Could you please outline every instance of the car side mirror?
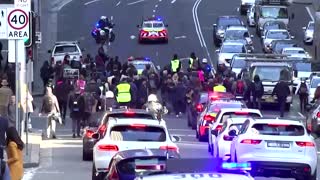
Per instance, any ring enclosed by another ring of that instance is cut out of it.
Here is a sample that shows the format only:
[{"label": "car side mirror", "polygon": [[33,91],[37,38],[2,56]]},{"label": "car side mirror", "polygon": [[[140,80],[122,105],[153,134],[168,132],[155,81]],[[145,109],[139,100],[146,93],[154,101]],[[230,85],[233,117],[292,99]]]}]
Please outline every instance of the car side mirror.
[{"label": "car side mirror", "polygon": [[100,139],[100,134],[98,133],[94,133],[92,136],[92,138],[96,140]]},{"label": "car side mirror", "polygon": [[237,134],[236,130],[233,129],[229,131],[228,134],[228,135],[232,137],[237,136]]},{"label": "car side mirror", "polygon": [[52,50],[49,50],[46,52],[51,53],[52,53]]},{"label": "car side mirror", "polygon": [[308,28],[306,27],[302,27],[303,30],[306,30]]},{"label": "car side mirror", "polygon": [[165,27],[168,27],[168,24],[166,24]]},{"label": "car side mirror", "polygon": [[215,50],[216,53],[219,53],[220,51],[220,49]]},{"label": "car side mirror", "polygon": [[211,129],[211,134],[216,135],[214,136],[218,136],[218,131],[214,129],[212,131]]},{"label": "car side mirror", "polygon": [[312,108],[312,105],[310,104],[306,104],[305,106],[305,110],[308,112],[310,112]]},{"label": "car side mirror", "polygon": [[175,143],[175,142],[179,142],[179,138],[180,137],[171,135],[170,138],[171,136],[171,141]]},{"label": "car side mirror", "polygon": [[140,25],[138,25],[135,27],[140,28]]}]

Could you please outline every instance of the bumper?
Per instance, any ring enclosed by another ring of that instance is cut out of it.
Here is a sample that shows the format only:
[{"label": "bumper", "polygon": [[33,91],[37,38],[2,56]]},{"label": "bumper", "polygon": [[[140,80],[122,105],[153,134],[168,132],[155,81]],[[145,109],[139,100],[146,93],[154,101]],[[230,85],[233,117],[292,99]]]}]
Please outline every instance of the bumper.
[{"label": "bumper", "polygon": [[94,161],[93,161],[95,165],[97,173],[98,172],[108,172],[108,169],[110,161],[112,158],[117,152],[109,152],[107,153],[102,154],[104,155],[100,154],[99,156],[95,155],[94,156]]},{"label": "bumper", "polygon": [[139,40],[142,41],[167,41],[168,39],[168,37],[162,37],[158,36],[152,37],[141,37],[140,35]]},{"label": "bumper", "polygon": [[282,175],[279,173],[284,172],[283,176],[289,177],[293,177],[308,176],[312,174],[313,174],[315,169],[312,169],[310,165],[304,163],[286,162],[279,162],[273,161],[275,162],[265,161],[249,161],[249,162],[253,168],[252,171],[259,174],[270,175],[270,176],[275,175]]}]

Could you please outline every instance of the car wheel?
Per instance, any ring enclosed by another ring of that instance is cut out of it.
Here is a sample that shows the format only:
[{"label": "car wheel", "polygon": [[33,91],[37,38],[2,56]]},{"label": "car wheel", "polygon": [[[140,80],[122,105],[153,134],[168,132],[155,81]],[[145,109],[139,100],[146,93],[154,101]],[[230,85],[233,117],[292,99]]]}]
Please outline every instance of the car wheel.
[{"label": "car wheel", "polygon": [[83,162],[84,161],[88,161],[92,160],[92,155],[88,153],[85,152],[83,148],[82,155]]}]

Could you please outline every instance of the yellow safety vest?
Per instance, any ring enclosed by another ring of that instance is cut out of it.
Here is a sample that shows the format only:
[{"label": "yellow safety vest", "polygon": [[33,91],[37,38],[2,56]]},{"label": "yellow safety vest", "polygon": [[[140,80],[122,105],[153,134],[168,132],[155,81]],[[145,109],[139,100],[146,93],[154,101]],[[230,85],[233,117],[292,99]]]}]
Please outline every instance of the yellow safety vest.
[{"label": "yellow safety vest", "polygon": [[177,72],[177,71],[179,67],[180,63],[179,59],[176,59],[171,61],[171,66],[172,72],[175,72],[173,73]]},{"label": "yellow safety vest", "polygon": [[193,58],[190,58],[189,63],[190,63],[189,67],[192,68],[193,66],[193,60],[194,62]]},{"label": "yellow safety vest", "polygon": [[222,85],[218,85],[214,87],[213,90],[215,92],[226,92],[226,88]]},{"label": "yellow safety vest", "polygon": [[131,100],[131,95],[130,91],[131,87],[130,84],[126,83],[122,83],[116,86],[118,92],[116,98],[118,103],[123,103],[130,102]]}]

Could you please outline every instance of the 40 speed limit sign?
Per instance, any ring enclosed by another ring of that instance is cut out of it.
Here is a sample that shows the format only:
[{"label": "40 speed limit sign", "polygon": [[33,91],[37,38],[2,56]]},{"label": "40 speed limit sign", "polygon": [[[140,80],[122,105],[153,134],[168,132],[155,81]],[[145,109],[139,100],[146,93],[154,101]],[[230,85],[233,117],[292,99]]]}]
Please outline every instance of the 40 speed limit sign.
[{"label": "40 speed limit sign", "polygon": [[7,9],[7,13],[8,33],[8,39],[22,39],[29,38],[29,12],[22,9]]}]

